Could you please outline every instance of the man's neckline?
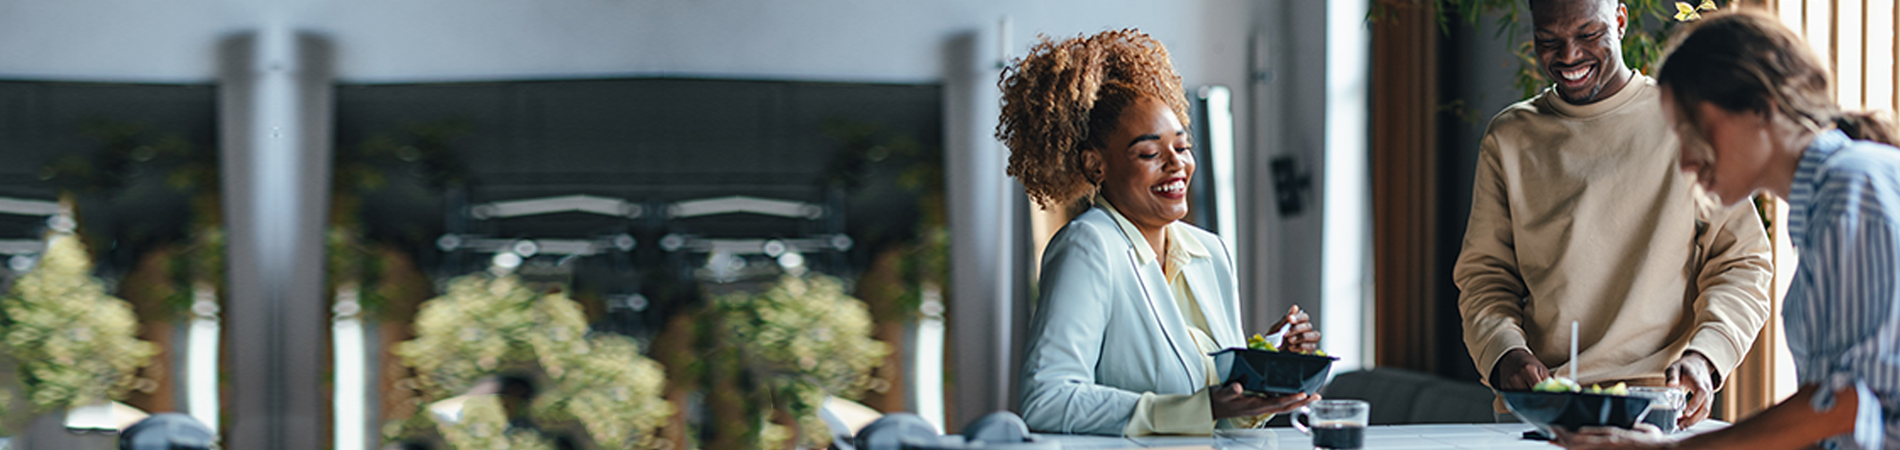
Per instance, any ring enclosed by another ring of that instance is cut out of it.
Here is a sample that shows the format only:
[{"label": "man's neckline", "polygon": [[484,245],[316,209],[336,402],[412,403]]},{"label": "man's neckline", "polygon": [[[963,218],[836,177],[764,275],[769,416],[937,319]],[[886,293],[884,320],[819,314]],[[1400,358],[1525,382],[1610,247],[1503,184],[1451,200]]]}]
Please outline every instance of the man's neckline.
[{"label": "man's neckline", "polygon": [[1554,110],[1561,115],[1573,118],[1590,118],[1618,110],[1640,96],[1646,91],[1653,88],[1654,80],[1640,73],[1633,73],[1631,77],[1622,88],[1613,95],[1598,102],[1580,105],[1571,103],[1565,99],[1553,89],[1546,89],[1544,96]]}]

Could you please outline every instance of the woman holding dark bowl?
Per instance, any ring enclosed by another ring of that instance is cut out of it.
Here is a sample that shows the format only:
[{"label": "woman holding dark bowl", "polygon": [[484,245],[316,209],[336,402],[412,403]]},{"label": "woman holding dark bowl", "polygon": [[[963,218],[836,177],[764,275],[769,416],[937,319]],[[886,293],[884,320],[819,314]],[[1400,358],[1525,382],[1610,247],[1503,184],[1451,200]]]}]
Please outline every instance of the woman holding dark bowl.
[{"label": "woman holding dark bowl", "polygon": [[1833,99],[1828,64],[1774,17],[1753,11],[1714,14],[1690,25],[1672,46],[1657,75],[1666,116],[1671,117],[1681,141],[1680,166],[1723,203],[1734,204],[1763,189],[1789,202],[1788,233],[1800,262],[1783,305],[1783,320],[1800,387],[1792,397],[1728,428],[1675,442],[1652,429],[1587,428],[1577,433],[1558,433],[1559,443],[1570,448],[1694,448],[1699,449],[1900,448],[1900,149],[1894,148],[1894,124],[1865,113],[1842,111]]},{"label": "woman holding dark bowl", "polygon": [[[1066,224],[1050,241],[1043,256],[1038,301],[1023,362],[1022,415],[1031,429],[1041,432],[1112,435],[1209,434],[1224,419],[1237,419],[1226,426],[1248,426],[1269,414],[1291,411],[1318,398],[1307,394],[1261,395],[1243,392],[1238,384],[1221,385],[1209,353],[1245,345],[1233,257],[1215,234],[1179,221],[1188,213],[1187,190],[1195,170],[1184,92],[1163,45],[1139,31],[1121,29],[1057,42],[1044,39],[1003,71],[1003,106],[997,136],[1011,148],[1008,171],[1042,207],[1073,204],[1087,197],[1093,206]],[[1315,351],[1320,336],[1296,305],[1280,325],[1288,326],[1282,350]]]}]

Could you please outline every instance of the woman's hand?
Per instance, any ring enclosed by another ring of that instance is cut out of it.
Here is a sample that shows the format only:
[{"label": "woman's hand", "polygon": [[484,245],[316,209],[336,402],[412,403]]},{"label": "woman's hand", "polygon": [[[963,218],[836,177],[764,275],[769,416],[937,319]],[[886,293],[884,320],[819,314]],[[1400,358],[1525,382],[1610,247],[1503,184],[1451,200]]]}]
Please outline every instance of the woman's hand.
[{"label": "woman's hand", "polygon": [[1231,383],[1226,385],[1209,389],[1213,419],[1217,420],[1226,418],[1290,412],[1319,399],[1318,395],[1310,395],[1303,393],[1280,395],[1258,395],[1245,393],[1239,383]]},{"label": "woman's hand", "polygon": [[1277,332],[1283,327],[1288,327],[1277,349],[1284,351],[1290,351],[1300,353],[1310,353],[1319,349],[1321,334],[1311,323],[1308,314],[1304,313],[1297,305],[1292,305],[1285,316],[1272,325],[1269,330]]},{"label": "woman's hand", "polygon": [[1646,423],[1637,423],[1634,430],[1614,427],[1586,427],[1576,432],[1568,432],[1559,427],[1553,427],[1553,442],[1565,448],[1594,450],[1601,449],[1665,449],[1674,447],[1674,441],[1654,426]]}]

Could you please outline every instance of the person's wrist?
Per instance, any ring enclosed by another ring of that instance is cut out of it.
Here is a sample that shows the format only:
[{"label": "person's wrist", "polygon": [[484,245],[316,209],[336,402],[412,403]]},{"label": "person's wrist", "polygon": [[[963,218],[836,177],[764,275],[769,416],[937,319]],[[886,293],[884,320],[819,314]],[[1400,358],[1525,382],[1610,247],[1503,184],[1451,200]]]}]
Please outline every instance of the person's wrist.
[{"label": "person's wrist", "polygon": [[1713,361],[1709,359],[1706,355],[1698,351],[1692,350],[1687,350],[1683,355],[1681,360],[1690,364],[1697,365],[1701,369],[1700,374],[1704,381],[1712,387],[1719,384],[1716,379],[1718,372]]},{"label": "person's wrist", "polygon": [[1506,351],[1498,357],[1497,361],[1494,364],[1490,376],[1494,384],[1504,376],[1503,370],[1510,365],[1514,370],[1518,363],[1519,354],[1528,355],[1528,350],[1521,348],[1513,348]]},{"label": "person's wrist", "polygon": [[1495,387],[1501,381],[1501,375],[1503,367],[1507,364],[1505,362],[1508,358],[1508,352],[1505,356],[1501,356],[1493,365],[1491,370],[1486,379]]},{"label": "person's wrist", "polygon": [[1694,362],[1698,362],[1706,369],[1713,369],[1713,363],[1706,355],[1699,351],[1695,350],[1686,350],[1680,359],[1687,361],[1693,360]]}]

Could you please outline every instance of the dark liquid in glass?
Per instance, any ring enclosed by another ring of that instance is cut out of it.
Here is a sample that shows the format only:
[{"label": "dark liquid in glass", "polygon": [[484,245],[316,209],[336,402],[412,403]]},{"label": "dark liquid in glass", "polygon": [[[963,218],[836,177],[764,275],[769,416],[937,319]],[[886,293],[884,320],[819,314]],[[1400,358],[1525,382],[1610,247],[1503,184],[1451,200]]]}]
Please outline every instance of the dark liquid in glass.
[{"label": "dark liquid in glass", "polygon": [[1363,447],[1364,434],[1365,426],[1358,424],[1322,424],[1312,427],[1313,446],[1318,449],[1358,449]]},{"label": "dark liquid in glass", "polygon": [[1653,408],[1643,417],[1643,422],[1651,424],[1666,433],[1673,433],[1677,431],[1677,421],[1679,417],[1679,410],[1672,408]]}]

